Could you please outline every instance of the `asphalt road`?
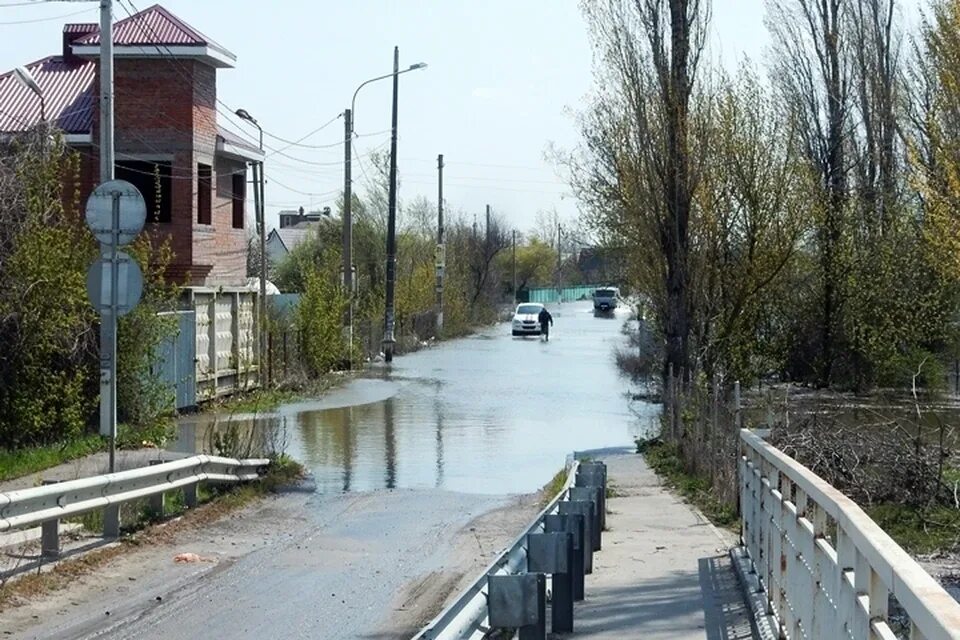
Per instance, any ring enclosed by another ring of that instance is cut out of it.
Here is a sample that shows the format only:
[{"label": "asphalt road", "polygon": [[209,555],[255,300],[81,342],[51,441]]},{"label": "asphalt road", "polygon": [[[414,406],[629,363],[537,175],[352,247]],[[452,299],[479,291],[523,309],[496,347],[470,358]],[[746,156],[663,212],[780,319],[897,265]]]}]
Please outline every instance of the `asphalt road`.
[{"label": "asphalt road", "polygon": [[[613,353],[625,315],[596,319],[587,303],[569,303],[552,310],[555,320],[550,342],[511,338],[508,324],[405,357],[317,401],[288,406],[268,416],[248,420],[250,428],[282,428],[293,455],[304,462],[313,474],[316,491],[285,495],[204,529],[182,531],[165,543],[133,551],[62,592],[0,614],[0,629],[6,637],[152,639],[245,638],[404,638],[439,610],[445,599],[472,578],[513,538],[536,511],[535,501],[516,499],[545,485],[572,451],[626,445],[646,426],[627,408],[626,385],[613,368]],[[208,561],[191,564],[173,563],[174,554],[193,551]],[[194,422],[190,441],[202,443],[204,424]]]}]

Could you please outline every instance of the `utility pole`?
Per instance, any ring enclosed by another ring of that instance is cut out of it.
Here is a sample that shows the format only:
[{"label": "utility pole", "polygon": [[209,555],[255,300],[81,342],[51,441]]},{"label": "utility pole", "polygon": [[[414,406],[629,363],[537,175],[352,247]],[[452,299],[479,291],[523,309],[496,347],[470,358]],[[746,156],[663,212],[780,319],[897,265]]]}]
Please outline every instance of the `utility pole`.
[{"label": "utility pole", "polygon": [[515,307],[518,301],[517,288],[517,280],[516,257],[516,232],[515,228],[512,232],[512,277],[513,303]]},{"label": "utility pole", "polygon": [[443,154],[438,154],[438,223],[436,269],[436,295],[437,313],[436,328],[437,338],[442,337],[443,325],[443,280],[445,265],[444,231],[443,212],[443,171],[444,165],[443,158]]},{"label": "utility pole", "polygon": [[486,205],[485,234],[486,250],[489,250],[490,240],[490,230],[491,212],[491,208],[489,204]]},{"label": "utility pole", "polygon": [[386,252],[386,285],[385,332],[383,344],[386,363],[392,362],[395,339],[394,335],[395,313],[396,235],[397,177],[397,140],[398,94],[399,50],[395,45],[394,53],[393,84],[392,123],[388,202],[388,222]]},{"label": "utility pole", "polygon": [[562,290],[561,286],[562,274],[561,233],[561,225],[558,221],[557,226],[557,283],[558,303],[562,303]]},{"label": "utility pole", "polygon": [[[99,136],[100,182],[104,183],[114,179],[115,171],[114,139],[114,88],[113,53],[112,0],[100,0],[100,127]],[[100,433],[109,438],[109,473],[116,472],[115,456],[117,427],[117,306],[111,303],[110,311],[101,316],[100,341]],[[113,214],[111,247],[101,247],[101,251],[108,248],[112,257],[111,266],[112,303],[116,298],[117,264],[118,216]],[[118,537],[120,532],[120,517],[118,504],[104,508],[104,536],[109,537]],[[114,210],[118,208],[114,197]]]},{"label": "utility pole", "polygon": [[345,336],[347,344],[349,362],[352,370],[353,340],[353,302],[352,235],[352,178],[351,174],[352,120],[352,109],[346,109],[344,113],[344,198],[342,226],[342,256],[343,284],[348,303],[345,313]]}]

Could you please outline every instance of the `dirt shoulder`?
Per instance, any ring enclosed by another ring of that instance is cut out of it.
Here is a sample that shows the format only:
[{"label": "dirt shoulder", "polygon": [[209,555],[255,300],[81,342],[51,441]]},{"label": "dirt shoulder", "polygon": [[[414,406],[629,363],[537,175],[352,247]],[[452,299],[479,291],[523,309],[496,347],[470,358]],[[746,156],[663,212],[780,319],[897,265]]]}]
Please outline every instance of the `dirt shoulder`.
[{"label": "dirt shoulder", "polygon": [[506,505],[476,517],[453,535],[447,552],[430,570],[403,586],[394,599],[391,608],[392,618],[377,637],[385,639],[395,638],[399,640],[409,638],[436,616],[479,576],[497,556],[510,546],[542,508],[542,492],[512,497]]}]

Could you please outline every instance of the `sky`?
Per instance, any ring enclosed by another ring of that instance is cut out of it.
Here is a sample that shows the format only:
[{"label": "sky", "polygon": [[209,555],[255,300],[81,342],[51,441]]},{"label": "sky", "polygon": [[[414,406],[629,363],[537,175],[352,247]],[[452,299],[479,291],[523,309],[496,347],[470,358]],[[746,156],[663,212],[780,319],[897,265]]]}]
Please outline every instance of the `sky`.
[{"label": "sky", "polygon": [[[422,61],[429,67],[399,76],[398,165],[401,201],[408,203],[420,194],[437,201],[437,154],[444,154],[444,198],[447,209],[481,217],[487,203],[512,227],[525,232],[533,226],[537,211],[555,208],[563,219],[577,217],[577,205],[559,170],[547,158],[550,145],[565,151],[576,147],[579,137],[574,117],[592,88],[592,53],[585,24],[576,0],[272,0],[162,0],[164,7],[238,56],[236,68],[218,71],[218,98],[232,109],[245,108],[266,130],[265,145],[283,151],[266,158],[268,228],[276,223],[276,212],[283,209],[334,207],[343,186],[343,122],[340,117],[360,82],[392,71],[393,46],[399,46],[401,69]],[[98,2],[0,1],[0,71],[58,52],[63,23],[98,21]],[[731,69],[745,56],[761,64],[770,53],[763,0],[713,0],[709,57]],[[356,97],[355,124],[354,190],[361,193],[371,171],[369,153],[389,149],[391,83],[389,79],[366,85]],[[220,124],[252,136],[256,134],[221,106]],[[123,0],[113,9],[117,20],[128,16],[123,7],[142,10],[150,6],[145,0]],[[282,148],[325,125],[297,146]]]}]

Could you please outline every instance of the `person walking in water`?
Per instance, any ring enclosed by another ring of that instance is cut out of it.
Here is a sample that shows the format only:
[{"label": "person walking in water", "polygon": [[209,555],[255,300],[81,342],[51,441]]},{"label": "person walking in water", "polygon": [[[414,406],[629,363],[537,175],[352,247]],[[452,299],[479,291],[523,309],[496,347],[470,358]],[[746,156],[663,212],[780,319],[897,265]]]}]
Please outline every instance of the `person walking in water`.
[{"label": "person walking in water", "polygon": [[544,306],[537,317],[541,328],[541,334],[546,342],[549,340],[549,328],[553,323],[552,315],[548,311]]}]

